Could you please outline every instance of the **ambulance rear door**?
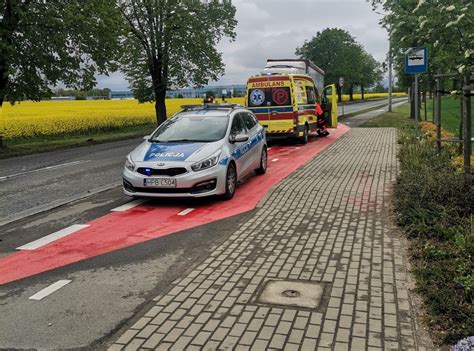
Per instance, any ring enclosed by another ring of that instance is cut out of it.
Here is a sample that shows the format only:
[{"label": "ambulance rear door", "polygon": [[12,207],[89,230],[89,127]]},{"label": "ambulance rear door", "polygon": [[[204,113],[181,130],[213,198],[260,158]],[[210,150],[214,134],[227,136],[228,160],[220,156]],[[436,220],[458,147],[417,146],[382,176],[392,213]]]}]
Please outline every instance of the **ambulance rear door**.
[{"label": "ambulance rear door", "polygon": [[330,128],[337,128],[338,122],[338,110],[337,101],[336,86],[333,84],[326,86],[323,92],[322,104],[322,108],[329,118],[327,118],[327,126]]},{"label": "ambulance rear door", "polygon": [[286,75],[270,75],[266,76],[256,77],[249,79],[247,87],[247,96],[246,103],[249,109],[255,113],[260,122],[266,129],[268,133],[281,134],[292,133],[294,126],[294,118],[292,101],[291,82],[290,77]]}]

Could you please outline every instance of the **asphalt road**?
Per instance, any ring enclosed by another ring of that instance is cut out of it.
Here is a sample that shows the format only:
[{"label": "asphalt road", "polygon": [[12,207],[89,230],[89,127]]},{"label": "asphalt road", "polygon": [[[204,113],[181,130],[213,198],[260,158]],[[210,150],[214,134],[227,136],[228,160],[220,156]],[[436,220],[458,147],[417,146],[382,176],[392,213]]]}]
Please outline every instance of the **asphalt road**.
[{"label": "asphalt road", "polygon": [[[253,211],[247,213],[136,245],[0,286],[0,349],[17,348],[63,349],[68,348],[101,349],[110,336],[122,328],[129,327],[135,323],[133,317],[153,303],[150,299],[169,287],[170,283],[195,267],[203,258],[208,256],[214,246],[226,240],[235,228],[244,224]],[[122,194],[120,186],[121,174],[125,155],[142,140],[136,139],[10,159],[0,161],[0,257],[13,253],[17,247],[74,224],[85,223],[109,213],[111,209],[131,200]],[[61,294],[52,294],[40,302],[28,299],[42,289],[62,279],[73,281],[61,289]],[[371,101],[350,106],[362,110],[385,103],[384,101]],[[193,207],[193,200],[181,200],[184,206]]]}]

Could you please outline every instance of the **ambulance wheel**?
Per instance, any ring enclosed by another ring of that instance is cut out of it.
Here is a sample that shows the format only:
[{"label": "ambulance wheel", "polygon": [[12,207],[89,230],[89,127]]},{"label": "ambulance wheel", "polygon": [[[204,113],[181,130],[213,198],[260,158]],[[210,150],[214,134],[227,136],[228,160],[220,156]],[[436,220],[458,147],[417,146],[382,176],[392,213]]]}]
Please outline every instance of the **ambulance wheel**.
[{"label": "ambulance wheel", "polygon": [[300,139],[300,143],[302,144],[306,144],[308,143],[309,135],[309,130],[308,125],[305,125],[304,132],[303,136]]},{"label": "ambulance wheel", "polygon": [[267,152],[267,148],[264,146],[262,150],[260,162],[260,166],[255,171],[257,175],[262,175],[266,173],[267,165],[267,156],[268,158]]},{"label": "ambulance wheel", "polygon": [[222,197],[226,200],[230,200],[234,196],[236,187],[237,185],[237,175],[236,168],[234,163],[230,163],[227,169],[226,175],[225,192]]}]

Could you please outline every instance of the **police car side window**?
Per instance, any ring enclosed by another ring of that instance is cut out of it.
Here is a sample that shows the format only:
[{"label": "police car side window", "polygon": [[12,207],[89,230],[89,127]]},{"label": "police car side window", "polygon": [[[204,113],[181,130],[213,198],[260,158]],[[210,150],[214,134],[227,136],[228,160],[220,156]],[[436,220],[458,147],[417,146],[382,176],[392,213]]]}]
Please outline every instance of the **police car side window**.
[{"label": "police car side window", "polygon": [[250,131],[256,124],[255,121],[249,113],[244,113],[246,114],[242,114],[246,128]]},{"label": "police car side window", "polygon": [[234,118],[232,123],[231,130],[230,134],[236,136],[234,135],[241,134],[246,134],[246,129],[241,117],[241,114],[237,114]]}]

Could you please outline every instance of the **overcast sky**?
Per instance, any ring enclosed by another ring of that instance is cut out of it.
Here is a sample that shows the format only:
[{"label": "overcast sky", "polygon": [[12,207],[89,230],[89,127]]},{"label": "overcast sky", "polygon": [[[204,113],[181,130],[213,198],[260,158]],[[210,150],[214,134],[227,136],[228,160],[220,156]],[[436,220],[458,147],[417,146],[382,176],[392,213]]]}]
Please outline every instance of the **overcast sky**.
[{"label": "overcast sky", "polygon": [[[237,10],[236,16],[238,21],[236,29],[237,36],[234,42],[224,41],[219,44],[218,48],[223,54],[223,58],[227,73],[216,83],[210,84],[244,84],[247,78],[251,75],[257,74],[264,66],[267,58],[295,58],[295,49],[303,44],[305,40],[310,40],[317,32],[329,27],[336,27],[346,30],[371,54],[379,61],[384,61],[388,48],[387,33],[378,23],[381,16],[373,12],[369,3],[365,0],[232,0]],[[120,73],[115,73],[108,77],[99,77],[99,88],[107,87],[113,90],[123,90],[128,88],[128,84]]]}]

